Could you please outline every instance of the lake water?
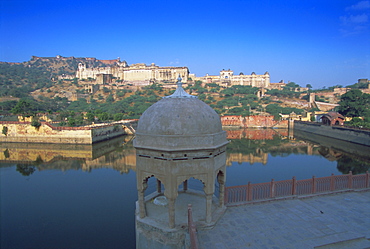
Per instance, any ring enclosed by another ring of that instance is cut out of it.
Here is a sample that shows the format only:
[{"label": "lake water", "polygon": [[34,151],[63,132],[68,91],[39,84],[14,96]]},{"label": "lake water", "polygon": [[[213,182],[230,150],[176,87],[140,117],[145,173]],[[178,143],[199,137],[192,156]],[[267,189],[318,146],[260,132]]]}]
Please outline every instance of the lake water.
[{"label": "lake water", "polygon": [[[93,145],[55,145],[0,143],[0,162],[1,248],[135,248],[135,202],[137,198],[135,169],[136,165],[135,150],[132,145],[132,137],[123,137]],[[253,183],[290,179],[294,176],[299,179],[328,176],[333,173],[337,175],[347,173],[351,170],[356,174],[363,173],[370,168],[370,148],[353,144],[305,134],[295,134],[295,139],[289,139],[287,130],[228,130],[229,143],[227,153],[227,177],[226,186],[244,185],[249,181]],[[155,184],[152,180],[146,193],[154,192]],[[197,187],[199,191],[202,187],[199,183]]]}]

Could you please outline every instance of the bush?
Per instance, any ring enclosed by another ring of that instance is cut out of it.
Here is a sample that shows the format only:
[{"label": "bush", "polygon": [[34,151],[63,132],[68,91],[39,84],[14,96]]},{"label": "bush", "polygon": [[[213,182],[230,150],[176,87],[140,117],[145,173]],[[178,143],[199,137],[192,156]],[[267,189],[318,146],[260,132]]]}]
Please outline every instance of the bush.
[{"label": "bush", "polygon": [[345,126],[346,125],[354,127],[362,128],[366,128],[370,129],[370,125],[369,118],[365,118],[362,120],[361,118],[355,117],[350,121],[349,122],[345,122]]},{"label": "bush", "polygon": [[4,126],[3,125],[2,131],[2,135],[3,133],[6,137],[8,132],[8,127]]},{"label": "bush", "polygon": [[34,119],[31,123],[31,126],[35,127],[36,129],[40,129],[38,128],[42,125],[41,124],[39,121],[35,120]]}]

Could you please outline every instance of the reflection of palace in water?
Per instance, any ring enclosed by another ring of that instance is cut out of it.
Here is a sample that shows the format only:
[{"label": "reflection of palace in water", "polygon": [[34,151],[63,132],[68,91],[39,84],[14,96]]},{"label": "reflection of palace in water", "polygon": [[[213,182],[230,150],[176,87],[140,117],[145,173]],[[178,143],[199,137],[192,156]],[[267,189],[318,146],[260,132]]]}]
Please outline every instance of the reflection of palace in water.
[{"label": "reflection of palace in water", "polygon": [[[124,136],[91,145],[63,144],[5,143],[0,143],[0,163],[10,164],[19,164],[32,166],[36,166],[39,171],[51,169],[64,171],[73,169],[78,170],[91,171],[92,169],[107,168],[111,168],[125,174],[131,170],[136,171],[136,160],[135,149],[132,145],[132,136]],[[295,132],[296,141],[288,138],[286,129],[241,129],[239,130],[227,130],[227,139],[231,141],[227,151],[226,165],[231,166],[233,162],[240,164],[245,163],[254,164],[258,163],[264,165],[268,164],[268,155],[296,154],[319,155],[324,157],[330,161],[336,161],[344,156],[357,157],[366,162],[370,162],[370,158],[369,147],[332,139],[312,134],[305,134],[301,132]],[[238,148],[233,147],[234,142],[238,143]]]},{"label": "reflection of palace in water", "polygon": [[[252,164],[259,163],[266,165],[268,161],[268,156],[271,150],[274,151],[288,151],[293,148],[303,154],[313,155],[314,153],[318,154],[316,149],[313,148],[316,146],[301,141],[289,140],[289,134],[288,129],[229,129],[231,130],[226,130],[227,134],[227,139],[234,140],[244,140],[242,146],[244,150],[240,152],[236,152],[231,148],[228,149],[228,153],[226,165],[230,167],[234,161],[240,164],[246,162]],[[277,139],[280,141],[278,146],[269,146],[269,140],[275,140]],[[246,152],[245,148],[252,148]],[[262,143],[261,141],[267,141]]]},{"label": "reflection of palace in water", "polygon": [[278,136],[282,138],[287,138],[288,136],[288,129],[229,129],[231,130],[226,130],[227,134],[227,139],[240,139],[244,138],[254,140],[271,140],[275,137],[273,136]]},{"label": "reflection of palace in water", "polygon": [[[365,162],[370,162],[370,151],[369,147],[313,134],[306,134],[301,131],[294,132],[294,136],[286,129],[241,129],[237,130],[227,130],[227,137],[231,142],[228,147],[227,160],[226,165],[231,166],[233,162],[254,164],[255,163],[267,164],[269,154],[274,156],[295,153],[293,154],[315,155],[322,156],[330,161],[337,161],[347,157],[356,158]],[[234,141],[237,145],[233,147]]]},{"label": "reflection of palace in water", "polygon": [[231,166],[232,164],[232,162],[237,162],[240,164],[244,162],[247,162],[251,164],[258,163],[267,164],[268,155],[269,154],[261,151],[257,154],[256,155],[252,154],[232,153],[228,153],[226,164],[227,166]]},{"label": "reflection of palace in water", "polygon": [[69,144],[50,144],[18,143],[0,143],[0,163],[11,163],[37,166],[37,170],[57,169],[61,170],[80,169],[87,171],[99,168],[111,168],[126,174],[130,170],[135,170],[136,166],[136,157],[134,148],[132,146],[132,136],[124,136],[91,145]]}]

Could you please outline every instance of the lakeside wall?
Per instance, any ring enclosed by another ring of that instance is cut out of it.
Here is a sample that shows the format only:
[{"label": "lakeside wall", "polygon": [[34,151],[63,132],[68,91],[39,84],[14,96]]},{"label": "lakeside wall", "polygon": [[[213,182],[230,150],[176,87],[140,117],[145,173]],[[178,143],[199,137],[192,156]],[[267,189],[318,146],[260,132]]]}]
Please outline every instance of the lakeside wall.
[{"label": "lakeside wall", "polygon": [[302,131],[319,135],[326,137],[328,137],[359,144],[370,146],[370,130],[365,130],[340,126],[329,126],[314,122],[294,121],[294,131]]},{"label": "lakeside wall", "polygon": [[244,117],[239,115],[229,115],[225,116],[221,116],[221,120],[222,126],[228,127],[227,126],[243,128],[268,128],[266,127],[273,128],[288,128],[288,120],[274,120],[274,116],[265,116],[261,115],[249,116]]},{"label": "lakeside wall", "polygon": [[4,126],[7,131],[6,134],[0,133],[0,142],[17,142],[40,143],[53,143],[76,144],[91,144],[126,134],[124,126],[119,124],[109,124],[96,126],[74,127],[55,127],[46,122],[42,122],[40,127],[36,128],[29,122],[0,121],[0,130],[4,132]]}]

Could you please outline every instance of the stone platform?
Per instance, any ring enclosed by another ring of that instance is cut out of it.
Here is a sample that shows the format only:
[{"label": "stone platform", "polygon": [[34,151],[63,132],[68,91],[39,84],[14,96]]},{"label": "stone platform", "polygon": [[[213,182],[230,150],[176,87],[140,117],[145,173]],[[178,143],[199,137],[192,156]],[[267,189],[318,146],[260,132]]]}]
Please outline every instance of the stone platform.
[{"label": "stone platform", "polygon": [[370,248],[370,195],[370,191],[350,192],[296,199],[276,201],[266,203],[228,207],[224,215],[218,222],[214,228],[206,230],[198,229],[198,236],[200,248],[215,248],[219,249],[244,248],[271,248],[275,249],[298,248],[318,248],[322,249],[337,248]]},{"label": "stone platform", "polygon": [[212,220],[210,223],[206,223],[205,219],[206,215],[206,200],[203,191],[187,190],[186,192],[180,191],[176,200],[175,207],[175,228],[169,228],[169,222],[168,205],[155,204],[156,197],[164,197],[163,194],[153,193],[145,197],[146,211],[147,216],[144,218],[140,218],[138,213],[139,207],[138,201],[136,204],[136,248],[149,248],[156,249],[163,248],[170,249],[187,248],[188,239],[186,239],[188,232],[188,204],[192,205],[193,220],[199,229],[211,229],[216,225],[218,220],[222,217],[227,207],[220,208],[218,198],[213,195],[212,204]]}]

